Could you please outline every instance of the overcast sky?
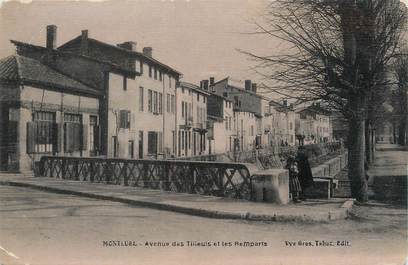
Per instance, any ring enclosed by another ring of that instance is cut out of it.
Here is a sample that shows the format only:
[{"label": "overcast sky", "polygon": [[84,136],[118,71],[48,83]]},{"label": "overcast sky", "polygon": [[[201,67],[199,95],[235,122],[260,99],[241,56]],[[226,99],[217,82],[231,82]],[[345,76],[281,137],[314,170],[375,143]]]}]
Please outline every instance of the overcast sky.
[{"label": "overcast sky", "polygon": [[14,47],[8,40],[13,39],[40,45],[45,45],[45,31],[46,25],[53,24],[57,25],[57,44],[60,45],[79,35],[82,29],[89,29],[89,37],[113,44],[129,40],[137,42],[137,48],[140,52],[144,46],[153,46],[153,57],[175,68],[184,74],[183,80],[198,83],[202,79],[215,76],[217,80],[229,75],[236,80],[252,79],[256,82],[261,81],[250,69],[254,64],[245,56],[235,50],[240,49],[262,53],[266,51],[284,49],[277,42],[267,38],[241,33],[254,32],[253,20],[259,17],[267,0],[136,0],[128,1],[116,0],[101,2],[71,1],[39,1],[21,0],[28,3],[24,4],[19,2],[3,2],[0,11],[0,58],[14,53]]},{"label": "overcast sky", "polygon": [[184,80],[197,83],[202,79],[215,76],[217,80],[226,76],[230,76],[238,80],[250,79],[257,80],[250,68],[253,64],[235,49],[253,50],[260,46],[264,49],[276,48],[272,41],[260,41],[260,37],[241,34],[255,30],[253,24],[249,22],[258,16],[264,4],[264,0],[200,0],[183,0],[165,1],[161,0],[127,1],[114,0],[105,2],[65,1],[34,1],[28,4],[24,4],[17,2],[4,2],[0,11],[0,57],[6,56],[14,52],[14,48],[8,40],[13,39],[40,45],[45,45],[45,29],[48,24],[57,24],[57,44],[60,45],[79,35],[82,29],[88,29],[90,37],[113,44],[129,40],[137,42],[137,48],[140,52],[144,46],[153,46],[153,57],[167,64],[172,66],[184,74]]}]

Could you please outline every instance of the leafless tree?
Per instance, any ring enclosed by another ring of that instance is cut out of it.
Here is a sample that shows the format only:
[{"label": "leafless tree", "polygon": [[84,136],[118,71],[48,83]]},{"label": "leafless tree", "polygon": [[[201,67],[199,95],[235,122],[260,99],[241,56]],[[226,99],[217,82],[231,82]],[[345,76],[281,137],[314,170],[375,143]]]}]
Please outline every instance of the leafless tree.
[{"label": "leafless tree", "polygon": [[394,93],[393,101],[395,109],[393,114],[397,117],[398,131],[398,142],[400,145],[404,145],[408,144],[407,141],[408,114],[408,101],[407,97],[408,89],[408,50],[406,49],[399,55],[395,61],[394,68],[394,72],[397,83],[397,87]]},{"label": "leafless tree", "polygon": [[348,151],[349,155],[349,177],[351,181],[352,196],[361,201],[367,201],[367,184],[364,165],[365,155],[365,127],[369,113],[368,106],[378,98],[384,88],[384,72],[398,49],[406,21],[406,12],[398,0],[274,0],[268,7],[260,22],[255,22],[258,28],[257,34],[264,34],[281,41],[286,47],[284,52],[262,55],[255,52],[242,51],[258,63],[256,70],[263,78],[262,89],[302,102],[306,101],[321,100],[332,110],[341,112],[349,123]]}]

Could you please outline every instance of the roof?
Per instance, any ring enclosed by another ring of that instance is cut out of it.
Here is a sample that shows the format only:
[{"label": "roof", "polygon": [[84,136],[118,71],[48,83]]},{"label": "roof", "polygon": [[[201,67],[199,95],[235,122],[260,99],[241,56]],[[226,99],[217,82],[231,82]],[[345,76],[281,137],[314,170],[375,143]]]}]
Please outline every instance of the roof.
[{"label": "roof", "polygon": [[108,66],[114,71],[131,76],[135,76],[139,75],[140,77],[140,73],[137,72],[132,70],[126,69],[118,65],[111,62],[106,61],[83,55],[71,53],[72,52],[68,52],[56,50],[50,50],[44,47],[31,44],[18,41],[14,40],[10,40],[11,42],[19,48],[20,47],[28,48],[28,49],[41,51],[43,52],[47,51],[51,51],[53,53],[79,57],[84,59],[98,63],[104,64]]},{"label": "roof", "polygon": [[217,97],[222,99],[228,102],[234,102],[232,100],[228,99],[228,98],[214,93],[210,93],[210,96],[213,97]]},{"label": "roof", "polygon": [[328,116],[331,115],[331,112],[323,108],[320,105],[314,104],[311,105],[303,108],[301,108],[295,111],[298,113],[306,111],[311,112],[316,114]]},{"label": "roof", "polygon": [[255,96],[262,99],[269,100],[268,98],[262,95],[260,95],[256,93],[251,90],[246,90],[245,88],[232,85],[228,83],[228,82],[230,78],[228,75],[227,77],[216,82],[211,86],[213,86],[222,82],[226,82],[226,85],[231,88],[233,88],[237,90],[248,94],[251,95]]},{"label": "roof", "polygon": [[286,106],[273,100],[270,100],[269,103],[270,106],[272,106],[276,107],[276,110],[282,112],[293,111],[293,110],[290,106]]},{"label": "roof", "polygon": [[207,95],[211,95],[211,93],[202,89],[198,86],[194,84],[187,82],[180,81],[179,84],[179,86],[195,90],[203,94]]},{"label": "roof", "polygon": [[69,77],[58,72],[43,64],[36,60],[18,55],[12,55],[0,60],[0,80],[11,81],[18,81],[23,84],[32,85],[40,85],[61,90],[97,96],[102,95],[102,91],[97,90]]},{"label": "roof", "polygon": [[[114,49],[128,54],[131,55],[143,58],[143,60],[151,62],[156,64],[178,75],[182,75],[182,73],[176,70],[172,67],[165,64],[153,58],[147,56],[140,52],[134,51],[133,51],[120,47],[97,40],[96,39],[88,38],[88,42],[97,45],[103,46],[107,48]],[[73,44],[81,41],[81,35],[79,35],[79,36],[69,41],[57,48],[57,50],[62,50],[67,47],[68,47]]]}]

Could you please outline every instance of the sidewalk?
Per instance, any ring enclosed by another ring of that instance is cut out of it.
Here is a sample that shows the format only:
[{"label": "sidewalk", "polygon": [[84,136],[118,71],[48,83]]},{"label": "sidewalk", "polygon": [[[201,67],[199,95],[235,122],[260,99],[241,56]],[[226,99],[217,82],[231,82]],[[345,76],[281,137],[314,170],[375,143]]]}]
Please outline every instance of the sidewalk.
[{"label": "sidewalk", "polygon": [[374,163],[368,171],[368,175],[370,176],[370,181],[372,181],[374,177],[379,176],[407,176],[408,164],[408,151],[403,147],[399,146],[395,144],[377,144],[377,150]]},{"label": "sidewalk", "polygon": [[319,200],[308,200],[299,204],[279,205],[267,203],[260,203],[209,196],[205,196],[193,194],[176,193],[132,187],[84,182],[63,180],[48,178],[35,178],[31,176],[18,174],[0,174],[0,185],[8,185],[32,188],[52,192],[120,202],[138,206],[170,211],[199,216],[211,218],[226,219],[238,219],[260,221],[305,222],[328,222],[333,220],[346,218],[353,204],[353,200],[343,199]]},{"label": "sidewalk", "polygon": [[407,203],[407,187],[408,165],[408,150],[404,147],[392,144],[377,144],[377,151],[375,155],[375,161],[367,173],[369,177],[368,182],[370,188],[370,197],[377,200],[393,202]]}]

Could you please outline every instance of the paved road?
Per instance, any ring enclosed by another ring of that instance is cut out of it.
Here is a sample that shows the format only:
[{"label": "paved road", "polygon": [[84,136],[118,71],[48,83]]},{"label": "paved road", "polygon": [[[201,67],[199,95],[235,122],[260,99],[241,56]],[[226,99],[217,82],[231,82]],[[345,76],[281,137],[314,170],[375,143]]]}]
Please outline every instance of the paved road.
[{"label": "paved road", "polygon": [[[124,204],[42,192],[24,188],[0,186],[0,264],[188,264],[249,264],[253,265],[290,264],[403,264],[403,260],[407,255],[406,243],[407,233],[407,217],[406,210],[384,205],[372,205],[356,208],[359,217],[354,220],[343,220],[328,224],[264,223],[209,219],[143,208],[129,206]],[[316,246],[315,240],[330,242],[348,241],[352,246]],[[137,246],[130,247],[120,246],[104,246],[102,241],[115,241],[130,241]],[[186,246],[187,241],[210,242],[220,242],[220,246]],[[248,247],[227,245],[245,241],[252,242],[264,242],[268,245]],[[296,242],[301,241],[307,245],[310,241],[314,246],[285,246],[285,241]],[[185,246],[160,246],[167,243],[180,242]],[[156,246],[145,246],[145,242],[156,243]],[[222,246],[222,242],[227,242],[226,246]]]}]

